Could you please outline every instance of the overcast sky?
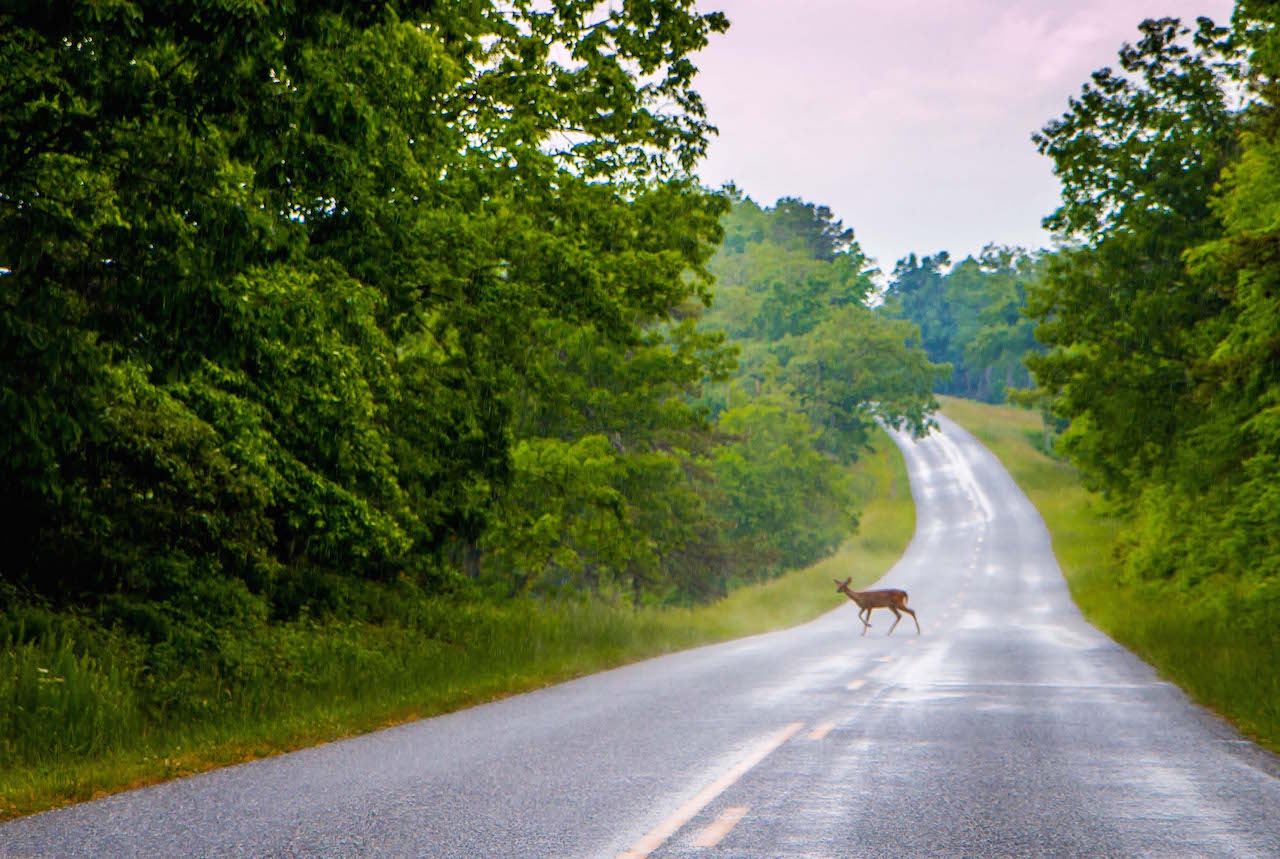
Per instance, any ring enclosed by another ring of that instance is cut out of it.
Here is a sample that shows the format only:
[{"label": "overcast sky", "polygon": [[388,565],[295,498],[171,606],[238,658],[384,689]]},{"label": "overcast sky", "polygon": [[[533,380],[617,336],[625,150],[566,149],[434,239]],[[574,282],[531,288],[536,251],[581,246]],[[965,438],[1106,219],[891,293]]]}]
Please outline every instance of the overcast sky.
[{"label": "overcast sky", "polygon": [[1061,114],[1093,70],[1114,63],[1123,41],[1135,41],[1141,19],[1172,14],[1190,21],[1202,14],[1227,24],[1233,4],[1230,0],[780,0],[698,0],[700,9],[725,11],[732,26],[694,59],[700,70],[696,87],[705,100],[710,121],[720,128],[698,173],[713,188],[731,180],[762,205],[790,195],[829,206],[854,231],[864,251],[887,272],[906,254],[947,250],[960,259],[991,242],[1037,247],[1050,243],[1039,222],[1057,206],[1058,186],[1047,159],[1037,153],[1029,135]]}]

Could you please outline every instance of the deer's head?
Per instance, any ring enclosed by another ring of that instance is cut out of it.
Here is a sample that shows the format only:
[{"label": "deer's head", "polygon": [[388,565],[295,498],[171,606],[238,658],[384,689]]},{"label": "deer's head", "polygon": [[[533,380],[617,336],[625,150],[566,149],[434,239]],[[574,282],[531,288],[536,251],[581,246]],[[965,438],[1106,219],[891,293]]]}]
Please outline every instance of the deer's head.
[{"label": "deer's head", "polygon": [[848,592],[849,585],[851,581],[851,576],[842,582],[838,580],[832,580],[837,586],[837,592],[846,593]]}]

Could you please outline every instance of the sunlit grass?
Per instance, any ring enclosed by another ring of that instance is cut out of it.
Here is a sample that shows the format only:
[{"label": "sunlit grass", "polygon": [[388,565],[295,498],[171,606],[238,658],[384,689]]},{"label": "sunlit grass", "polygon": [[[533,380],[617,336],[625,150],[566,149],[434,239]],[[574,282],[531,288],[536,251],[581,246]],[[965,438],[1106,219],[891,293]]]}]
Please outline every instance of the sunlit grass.
[{"label": "sunlit grass", "polygon": [[1081,486],[1073,468],[1040,452],[1036,442],[1042,436],[1040,415],[1029,410],[944,398],[943,413],[967,429],[994,452],[1038,509],[1051,535],[1053,549],[1076,603],[1092,623],[1155,667],[1160,675],[1178,684],[1200,703],[1222,715],[1258,742],[1280,753],[1280,671],[1280,621],[1275,605],[1250,601],[1248,593],[1237,593],[1232,583],[1214,582],[1193,590],[1167,584],[1135,583],[1121,578],[1112,550],[1123,523],[1108,514],[1103,505]]},{"label": "sunlit grass", "polygon": [[[744,586],[715,604],[694,608],[633,608],[596,601],[459,605],[424,603],[412,624],[309,622],[273,626],[263,637],[245,643],[246,660],[235,678],[201,677],[193,683],[202,692],[183,701],[186,713],[144,717],[136,695],[138,655],[112,637],[94,643],[100,659],[75,654],[65,638],[45,638],[36,643],[0,642],[0,819],[22,815],[108,793],[275,754],[453,710],[672,651],[794,625],[842,604],[829,580],[851,575],[859,586],[879,578],[902,553],[914,529],[914,514],[902,454],[882,433],[877,452],[858,463],[856,479],[866,500],[859,533],[829,559],[762,584]],[[54,735],[40,727],[52,723],[69,728]]]}]

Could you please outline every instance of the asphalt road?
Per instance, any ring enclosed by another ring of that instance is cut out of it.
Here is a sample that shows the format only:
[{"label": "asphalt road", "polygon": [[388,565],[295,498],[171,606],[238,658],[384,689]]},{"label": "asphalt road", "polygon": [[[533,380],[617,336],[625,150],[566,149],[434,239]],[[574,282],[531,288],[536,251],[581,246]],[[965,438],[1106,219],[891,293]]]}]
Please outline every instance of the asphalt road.
[{"label": "asphalt road", "polygon": [[892,616],[879,609],[865,638],[852,603],[799,628],[672,655],[435,719],[0,825],[0,857],[716,857],[1280,857],[1280,759],[1251,745],[1081,618],[1068,596],[1039,517],[993,456],[945,418],[942,431],[919,443],[901,437],[917,505],[917,532],[906,554],[881,584],[908,589],[924,633],[918,636],[909,618],[886,638]]}]

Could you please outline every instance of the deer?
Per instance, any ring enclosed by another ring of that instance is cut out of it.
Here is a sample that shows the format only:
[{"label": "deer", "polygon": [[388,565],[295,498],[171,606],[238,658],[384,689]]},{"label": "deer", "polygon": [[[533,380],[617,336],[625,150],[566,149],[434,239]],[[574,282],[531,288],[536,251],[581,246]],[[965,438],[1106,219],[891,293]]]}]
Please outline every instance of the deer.
[{"label": "deer", "polygon": [[871,611],[876,608],[888,608],[895,616],[895,620],[889,631],[890,636],[902,618],[901,611],[911,615],[919,633],[920,627],[914,611],[907,607],[908,594],[904,591],[897,589],[885,589],[865,591],[854,591],[849,588],[851,577],[842,582],[833,579],[839,593],[843,593],[860,607],[858,618],[864,623],[863,636],[870,626],[869,619]]}]

